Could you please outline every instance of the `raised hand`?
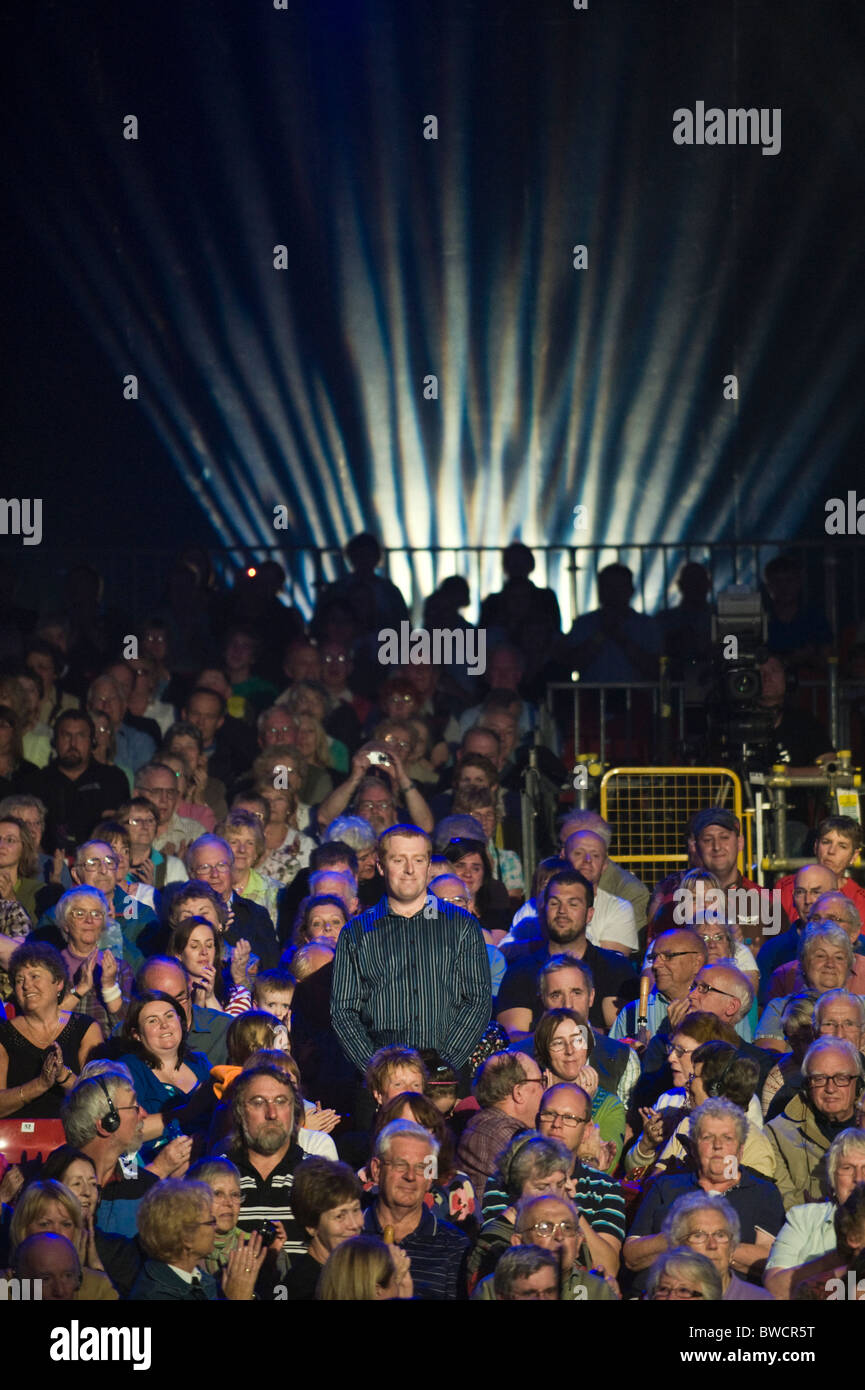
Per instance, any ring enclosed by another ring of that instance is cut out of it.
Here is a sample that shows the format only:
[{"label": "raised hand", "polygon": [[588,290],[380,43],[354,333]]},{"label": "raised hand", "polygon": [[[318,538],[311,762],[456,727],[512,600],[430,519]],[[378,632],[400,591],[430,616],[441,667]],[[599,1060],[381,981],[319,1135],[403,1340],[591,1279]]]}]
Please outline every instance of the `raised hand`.
[{"label": "raised hand", "polygon": [[65,1071],[65,1065],[62,1058],[61,1050],[58,1043],[54,1041],[47,1050],[44,1057],[40,1073],[40,1081],[43,1085],[46,1092],[56,1084],[60,1075]]},{"label": "raised hand", "polygon": [[102,981],[103,988],[110,988],[116,984],[118,971],[118,963],[112,952],[108,948],[101,953]]},{"label": "raised hand", "polygon": [[251,952],[251,947],[248,940],[241,938],[233,948],[230,967],[230,971],[233,982],[239,986],[245,986],[247,970]]},{"label": "raised hand", "polygon": [[305,1128],[321,1132],[330,1133],[340,1123],[342,1116],[332,1109],[323,1109],[318,1101],[315,1104],[315,1111],[307,1111],[303,1123]]},{"label": "raised hand", "polygon": [[250,1301],[253,1297],[256,1282],[267,1252],[258,1232],[252,1232],[248,1240],[241,1240],[237,1247],[229,1253],[222,1277],[222,1288],[226,1299],[232,1301]]}]

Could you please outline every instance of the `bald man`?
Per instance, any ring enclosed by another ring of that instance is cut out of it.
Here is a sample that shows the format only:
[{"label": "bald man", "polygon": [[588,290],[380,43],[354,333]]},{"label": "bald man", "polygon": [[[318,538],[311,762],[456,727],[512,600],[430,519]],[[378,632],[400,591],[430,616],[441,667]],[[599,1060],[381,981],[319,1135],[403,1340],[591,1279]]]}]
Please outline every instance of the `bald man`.
[{"label": "bald man", "polygon": [[815,862],[801,867],[793,879],[793,906],[796,914],[789,929],[776,936],[766,939],[757,956],[757,964],[760,971],[760,984],[758,994],[758,1001],[762,1009],[768,999],[771,976],[778,967],[797,959],[803,933],[812,907],[822,895],[836,890],[838,885],[835,873],[828,867]]}]

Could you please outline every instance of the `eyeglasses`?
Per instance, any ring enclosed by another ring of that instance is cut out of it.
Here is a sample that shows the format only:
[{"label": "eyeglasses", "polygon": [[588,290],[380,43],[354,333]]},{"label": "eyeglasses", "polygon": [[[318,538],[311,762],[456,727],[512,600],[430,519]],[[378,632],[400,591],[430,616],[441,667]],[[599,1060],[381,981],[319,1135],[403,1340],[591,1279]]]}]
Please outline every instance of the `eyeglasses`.
[{"label": "eyeglasses", "polygon": [[544,1088],[544,1080],[540,1077],[527,1077],[516,1085],[536,1084]]},{"label": "eyeglasses", "polygon": [[688,1243],[699,1245],[705,1244],[710,1240],[714,1240],[717,1244],[725,1245],[729,1243],[731,1239],[731,1234],[727,1231],[711,1231],[697,1230],[687,1236]]},{"label": "eyeglasses", "polygon": [[[272,735],[279,735],[291,733],[294,731],[294,725],[285,724],[281,726],[276,726],[272,725],[267,727],[266,732]],[[293,771],[293,769],[286,769],[286,771]]]},{"label": "eyeglasses", "polygon": [[414,703],[415,697],[409,694],[403,694],[393,693],[387,696],[387,703],[405,703],[403,704]]},{"label": "eyeglasses", "polygon": [[8,835],[0,836],[0,845],[9,846],[22,846],[20,835]]},{"label": "eyeglasses", "polygon": [[132,827],[155,827],[157,822],[155,818],[151,816],[145,816],[141,817],[130,817],[127,824]]},{"label": "eyeglasses", "polygon": [[376,801],[366,800],[358,802],[358,809],[362,811],[374,811],[378,809],[392,808],[394,803],[391,799]]},{"label": "eyeglasses", "polygon": [[133,1110],[137,1112],[139,1110],[139,1106],[137,1102],[135,1104],[123,1105],[119,1106],[115,1105],[114,1108],[118,1112],[126,1110]]},{"label": "eyeglasses", "polygon": [[671,951],[659,951],[653,952],[650,958],[650,963],[661,961],[669,962],[679,957],[700,954],[692,950],[669,952]]},{"label": "eyeglasses", "polygon": [[825,1089],[831,1082],[834,1087],[839,1089],[849,1086],[859,1078],[854,1074],[837,1073],[832,1075],[818,1074],[810,1075],[807,1079],[810,1085],[817,1089]]},{"label": "eyeglasses", "polygon": [[224,860],[214,864],[200,864],[194,867],[195,874],[200,877],[209,877],[219,873],[224,873],[230,870],[232,866],[230,862]]},{"label": "eyeglasses", "polygon": [[405,751],[409,750],[411,748],[411,744],[409,741],[397,739],[396,737],[389,735],[385,735],[383,741],[389,746],[398,748]]},{"label": "eyeglasses", "polygon": [[325,654],[322,659],[325,665],[335,664],[346,665],[348,662],[348,658],[343,654]]},{"label": "eyeglasses", "polygon": [[858,1020],[850,1019],[839,1021],[828,1021],[819,1025],[820,1034],[835,1034],[847,1032],[859,1033],[862,1029],[863,1025]]},{"label": "eyeglasses", "polygon": [[564,1220],[557,1222],[542,1221],[535,1223],[526,1229],[530,1232],[543,1237],[554,1237],[560,1230],[564,1236],[574,1236],[578,1230],[577,1225],[571,1220]]},{"label": "eyeglasses", "polygon": [[586,1047],[585,1037],[580,1033],[576,1033],[568,1037],[553,1039],[549,1044],[549,1048],[550,1052],[562,1053],[566,1051],[577,1050],[581,1047]]},{"label": "eyeglasses", "polygon": [[695,1049],[689,1049],[685,1047],[672,1043],[667,1046],[667,1051],[668,1055],[674,1055],[680,1059],[687,1055],[691,1055],[692,1050],[697,1050]]},{"label": "eyeglasses", "polygon": [[579,1117],[569,1113],[562,1113],[551,1110],[539,1111],[539,1120],[553,1125],[557,1120],[561,1122],[564,1127],[569,1128],[584,1125],[588,1122],[588,1117]]},{"label": "eyeglasses", "polygon": [[167,797],[176,797],[178,793],[176,788],[157,788],[147,787],[139,784],[136,790],[145,793],[148,799],[154,798],[159,799]]},{"label": "eyeglasses", "polygon": [[105,911],[101,909],[96,909],[88,910],[77,908],[73,908],[69,910],[69,915],[75,922],[81,922],[85,920],[98,921],[103,920],[106,915]]},{"label": "eyeglasses", "polygon": [[406,1177],[411,1173],[414,1177],[422,1178],[428,1175],[429,1169],[429,1161],[412,1164],[403,1159],[394,1160],[383,1158],[379,1160],[382,1165],[391,1167],[397,1176]]},{"label": "eyeglasses", "polygon": [[694,982],[689,993],[697,993],[704,997],[711,992],[716,992],[725,997],[738,999],[737,996],[727,991],[722,990],[717,987],[708,984],[703,981]]},{"label": "eyeglasses", "polygon": [[119,859],[115,856],[110,856],[86,858],[83,862],[83,866],[90,870],[103,866],[109,869],[116,869],[119,865]]},{"label": "eyeglasses", "polygon": [[727,940],[727,933],[721,932],[711,934],[706,934],[700,933],[701,939],[708,945],[715,944]]},{"label": "eyeglasses", "polygon": [[246,1106],[253,1109],[260,1110],[267,1106],[273,1106],[280,1110],[284,1110],[292,1106],[293,1102],[291,1097],[284,1095],[280,1095],[273,1098],[258,1096],[248,1098],[245,1102]]},{"label": "eyeglasses", "polygon": [[469,898],[464,896],[456,896],[443,899],[445,901],[466,907],[469,905]]},{"label": "eyeglasses", "polygon": [[653,1300],[669,1300],[673,1299],[694,1300],[701,1300],[704,1296],[702,1292],[684,1287],[685,1286],[679,1286],[673,1289],[658,1287],[652,1296]]}]

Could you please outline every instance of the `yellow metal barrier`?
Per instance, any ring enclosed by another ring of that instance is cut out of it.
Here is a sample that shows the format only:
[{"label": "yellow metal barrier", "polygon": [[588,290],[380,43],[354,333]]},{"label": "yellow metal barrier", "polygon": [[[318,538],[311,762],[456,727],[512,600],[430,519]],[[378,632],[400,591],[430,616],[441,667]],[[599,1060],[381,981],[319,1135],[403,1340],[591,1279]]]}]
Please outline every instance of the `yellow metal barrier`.
[{"label": "yellow metal barrier", "polygon": [[[699,810],[720,805],[742,820],[742,787],[740,779],[734,771],[720,767],[663,767],[618,767],[609,769],[602,778],[600,788],[600,813],[613,827],[612,858],[624,866],[655,865],[654,882],[689,865],[688,856],[682,849],[687,822]],[[744,825],[748,840],[747,863],[751,863],[751,819]],[[743,854],[739,854],[739,870],[744,871]],[[645,877],[637,867],[633,871],[640,877]]]}]

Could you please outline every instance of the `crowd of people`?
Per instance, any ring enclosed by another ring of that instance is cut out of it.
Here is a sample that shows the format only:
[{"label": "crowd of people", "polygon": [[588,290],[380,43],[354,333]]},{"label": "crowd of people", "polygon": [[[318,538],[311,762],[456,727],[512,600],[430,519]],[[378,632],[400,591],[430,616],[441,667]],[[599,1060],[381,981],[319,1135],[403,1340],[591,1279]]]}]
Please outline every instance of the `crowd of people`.
[{"label": "crowd of people", "polygon": [[[44,1300],[819,1300],[865,1270],[865,893],[857,880],[861,825],[815,797],[800,804],[807,864],[769,888],[742,875],[742,826],[728,806],[700,806],[682,827],[682,871],[646,882],[615,861],[616,826],[573,802],[568,738],[542,697],[561,668],[596,682],[654,678],[659,655],[708,642],[709,584],[692,564],[681,575],[682,604],[652,619],[633,610],[631,572],[616,564],[600,574],[601,606],[564,635],[554,594],[531,583],[532,553],[517,543],[505,551],[506,584],[480,608],[490,656],[483,677],[454,666],[380,664],[376,635],[409,618],[403,595],[378,573],[379,544],[364,534],[347,547],[351,573],[323,592],[310,623],[278,601],[281,571],[272,563],[223,592],[202,552],[183,552],[162,610],[139,625],[105,603],[97,575],[85,567],[70,576],[68,608],[40,615],[6,603],[0,621],[0,1137],[28,1122],[24,1156],[0,1162],[0,1272],[41,1282]],[[795,569],[782,557],[767,570],[770,652],[760,669],[782,761],[810,767],[833,755],[828,733],[787,694],[787,678],[824,661],[833,635],[802,601]],[[530,750],[536,750],[557,816],[528,857],[519,795]],[[454,577],[426,601],[426,624],[464,629],[468,586]]]}]

